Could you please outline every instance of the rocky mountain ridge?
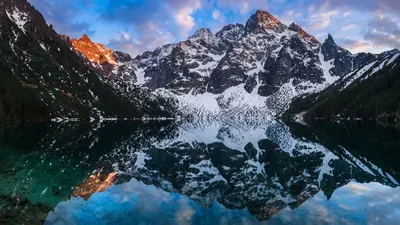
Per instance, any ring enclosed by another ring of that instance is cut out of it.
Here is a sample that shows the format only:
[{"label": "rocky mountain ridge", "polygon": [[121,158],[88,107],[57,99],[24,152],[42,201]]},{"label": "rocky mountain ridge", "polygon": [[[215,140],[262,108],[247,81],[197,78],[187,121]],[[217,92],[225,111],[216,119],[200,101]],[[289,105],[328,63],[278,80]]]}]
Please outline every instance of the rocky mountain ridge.
[{"label": "rocky mountain ridge", "polygon": [[72,46],[73,46],[75,50],[85,55],[86,58],[91,62],[102,64],[109,63],[107,64],[115,65],[117,64],[114,57],[114,52],[111,50],[107,48],[102,44],[97,43],[97,44],[93,43],[86,33],[80,40],[74,38],[71,40]]},{"label": "rocky mountain ridge", "polygon": [[342,77],[372,62],[393,54],[396,52],[388,52],[376,55],[368,53],[353,54],[337,45],[330,34],[323,44],[294,22],[288,26],[266,11],[258,10],[244,25],[238,24],[231,24],[224,27],[215,34],[205,28],[200,29],[186,40],[176,44],[168,44],[158,48],[152,52],[148,51],[132,59],[128,57],[118,57],[123,53],[114,53],[117,63],[112,70],[108,69],[103,76],[110,77],[136,86],[149,88],[153,92],[177,101],[179,110],[184,116],[193,117],[260,117],[279,116],[287,110],[294,99],[320,92]]}]

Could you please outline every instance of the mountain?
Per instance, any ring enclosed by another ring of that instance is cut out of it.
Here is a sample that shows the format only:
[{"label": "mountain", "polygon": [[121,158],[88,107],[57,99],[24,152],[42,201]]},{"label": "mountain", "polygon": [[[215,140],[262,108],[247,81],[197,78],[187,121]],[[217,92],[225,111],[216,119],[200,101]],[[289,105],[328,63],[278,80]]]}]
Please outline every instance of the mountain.
[{"label": "mountain", "polygon": [[[160,99],[155,95],[147,91],[139,89],[130,89],[129,95],[120,91],[127,84],[120,84],[116,90],[116,82],[99,76],[85,65],[84,61],[75,53],[66,41],[67,37],[58,35],[51,26],[47,25],[42,15],[26,0],[10,0],[1,2],[0,15],[1,30],[0,39],[0,121],[33,120],[46,120],[58,118],[71,118],[82,119],[111,117],[128,118],[147,116],[171,116],[173,111],[164,106],[165,98]],[[111,61],[111,51],[104,55]]]},{"label": "mountain", "polygon": [[100,118],[177,117],[263,117],[280,116],[290,108],[292,102],[323,91],[332,84],[355,76],[373,62],[378,62],[395,56],[397,52],[391,51],[380,54],[361,53],[353,54],[337,45],[331,35],[322,43],[294,22],[288,26],[266,11],[257,10],[244,25],[231,23],[215,33],[205,28],[199,29],[185,41],[160,47],[151,52],[147,51],[133,58],[127,54],[109,49],[102,44],[95,43],[86,35],[79,39],[71,39],[67,36],[57,34],[45,21],[42,15],[25,0],[11,0],[1,6],[0,16],[2,29],[0,50],[1,52],[0,121],[19,120],[45,120],[57,118]]},{"label": "mountain", "polygon": [[121,53],[113,53],[117,65],[96,63],[95,67],[99,67],[104,71],[103,76],[109,77],[142,87],[149,88],[153,93],[157,93],[177,102],[178,111],[189,117],[245,117],[254,116],[259,117],[278,116],[289,109],[291,102],[295,99],[321,92],[338,79],[370,63],[394,54],[393,52],[377,55],[366,53],[353,54],[337,45],[330,34],[323,44],[294,22],[288,26],[266,11],[258,10],[249,19],[245,25],[237,24],[231,24],[224,27],[215,34],[205,28],[200,29],[186,40],[175,44],[168,44],[151,51],[146,52],[132,59],[125,55],[120,57]]},{"label": "mountain", "polygon": [[292,115],[297,114],[310,119],[316,118],[335,119],[341,119],[345,118],[358,119],[362,118],[368,120],[377,119],[383,121],[400,121],[400,75],[400,51],[395,50],[382,53],[383,56],[379,59],[363,65],[358,69],[349,73],[342,77],[325,90],[320,93],[293,102],[291,109],[287,111],[286,115]]},{"label": "mountain", "polygon": [[105,77],[124,82],[128,83],[134,74],[134,65],[128,62],[126,66],[120,66],[119,64],[132,61],[132,58],[127,54],[106,48],[103,44],[99,43],[94,43],[85,33],[79,40],[74,38],[70,39],[66,37],[65,41],[72,46],[74,50],[78,53],[85,62],[86,65],[97,73]]}]

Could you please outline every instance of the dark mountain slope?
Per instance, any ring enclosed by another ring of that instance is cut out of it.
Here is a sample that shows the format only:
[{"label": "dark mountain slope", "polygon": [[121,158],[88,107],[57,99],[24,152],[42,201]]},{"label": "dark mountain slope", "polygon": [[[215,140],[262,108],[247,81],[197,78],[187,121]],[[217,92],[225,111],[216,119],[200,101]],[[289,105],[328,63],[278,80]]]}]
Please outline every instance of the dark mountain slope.
[{"label": "dark mountain slope", "polygon": [[[21,120],[45,120],[58,117],[66,118],[115,117],[170,116],[158,107],[158,99],[143,91],[136,90],[131,92],[131,96],[122,95],[121,91],[117,91],[108,79],[102,78],[92,71],[85,65],[80,57],[73,52],[71,48],[46,22],[41,14],[25,0],[12,0],[3,3],[0,9],[0,24],[1,28],[0,41],[0,121]],[[130,100],[132,96],[137,96],[141,100],[134,103]],[[143,106],[147,105],[155,106],[149,110]]]},{"label": "dark mountain slope", "polygon": [[287,114],[297,114],[306,111],[305,117],[309,119],[316,118],[360,118],[369,119],[392,120],[396,119],[400,121],[400,58],[398,52],[397,54],[388,56],[382,59],[366,65],[359,69],[343,77],[336,82],[324,91],[320,93],[294,102]]}]

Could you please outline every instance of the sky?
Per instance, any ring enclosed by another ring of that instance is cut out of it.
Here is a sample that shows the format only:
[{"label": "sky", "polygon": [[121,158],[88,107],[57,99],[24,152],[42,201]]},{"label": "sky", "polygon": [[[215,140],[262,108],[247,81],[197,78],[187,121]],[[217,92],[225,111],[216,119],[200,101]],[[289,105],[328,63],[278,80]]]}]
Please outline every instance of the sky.
[{"label": "sky", "polygon": [[48,23],[53,25],[54,29],[61,34],[66,34],[73,38],[79,38],[85,33],[89,35],[93,41],[105,44],[110,48],[129,53],[133,57],[148,50],[152,50],[165,44],[174,43],[185,40],[197,30],[204,27],[216,32],[226,25],[232,23],[238,23],[245,24],[249,17],[258,9],[266,10],[288,25],[292,22],[299,24],[302,28],[322,42],[323,42],[330,33],[338,44],[354,53],[361,52],[366,52],[378,53],[395,48],[400,48],[400,0],[394,0],[237,0],[98,0],[29,0],[44,16]]}]

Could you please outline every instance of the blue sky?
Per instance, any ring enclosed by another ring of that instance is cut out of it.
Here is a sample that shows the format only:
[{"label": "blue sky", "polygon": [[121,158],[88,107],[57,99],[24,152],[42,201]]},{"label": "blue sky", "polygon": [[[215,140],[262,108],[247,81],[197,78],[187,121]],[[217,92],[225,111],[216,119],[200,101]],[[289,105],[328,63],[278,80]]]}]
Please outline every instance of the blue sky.
[{"label": "blue sky", "polygon": [[245,23],[250,16],[258,9],[266,10],[288,25],[294,21],[322,42],[330,32],[337,43],[353,52],[367,51],[375,53],[395,48],[400,48],[400,1],[396,0],[259,0],[119,0],[29,0],[44,16],[50,25],[52,23],[57,32],[78,38],[84,33],[89,34],[93,41],[103,43],[111,48],[129,53],[134,56],[147,50],[151,50],[168,43],[184,40],[198,29],[203,27],[210,28],[214,33],[229,23]]}]

